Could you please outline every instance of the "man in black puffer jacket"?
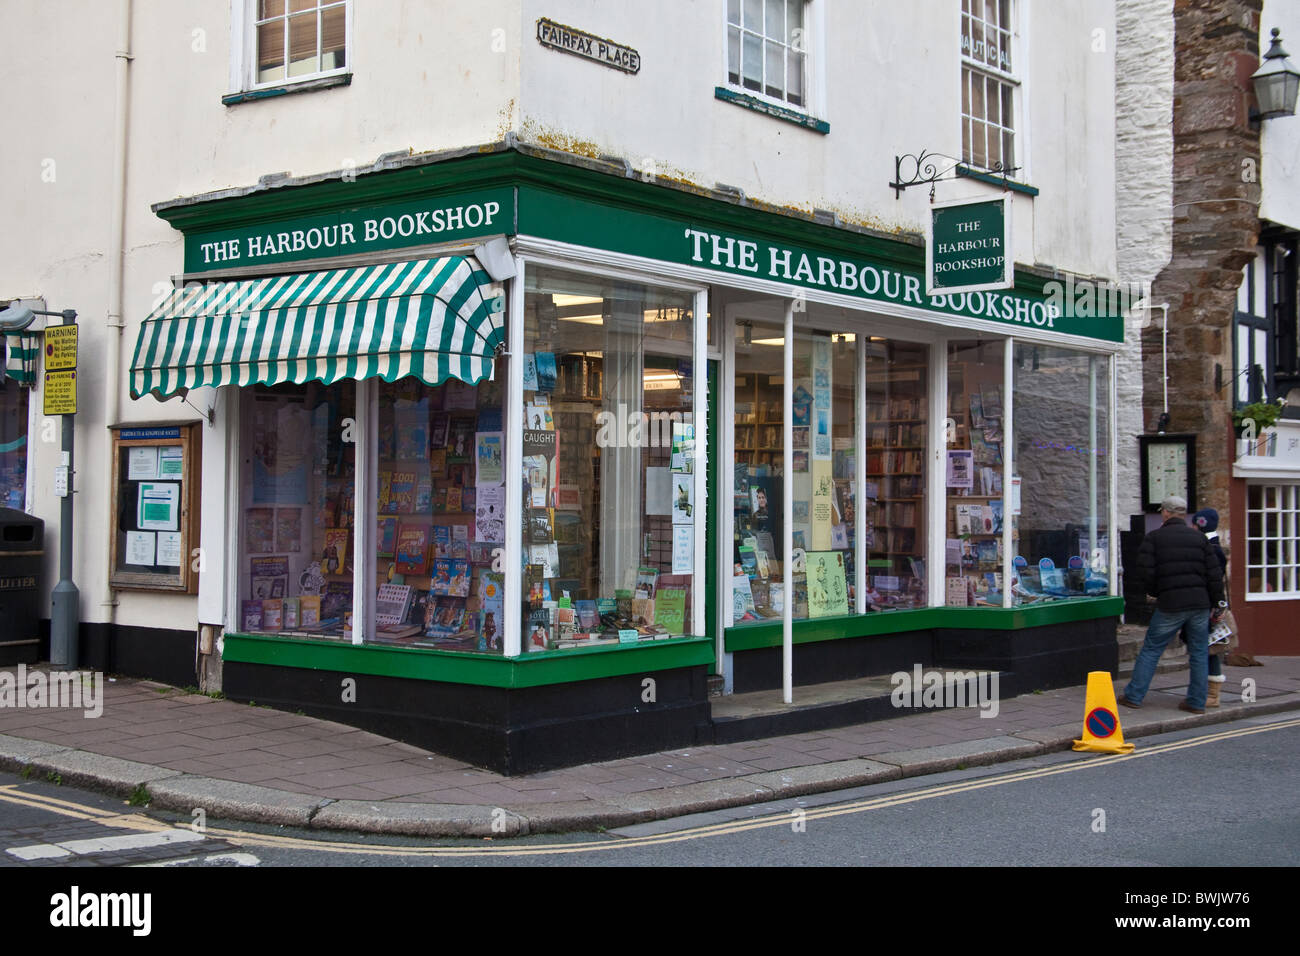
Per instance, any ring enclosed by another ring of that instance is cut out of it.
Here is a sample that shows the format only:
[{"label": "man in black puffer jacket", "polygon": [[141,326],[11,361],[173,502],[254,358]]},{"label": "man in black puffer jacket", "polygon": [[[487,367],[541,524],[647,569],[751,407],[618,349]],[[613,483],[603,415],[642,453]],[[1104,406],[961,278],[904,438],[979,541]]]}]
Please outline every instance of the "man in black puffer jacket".
[{"label": "man in black puffer jacket", "polygon": [[1157,606],[1129,683],[1118,699],[1119,704],[1139,708],[1148,690],[1159,659],[1168,643],[1186,623],[1190,674],[1187,698],[1179,705],[1182,710],[1204,714],[1207,694],[1207,657],[1209,624],[1212,610],[1225,606],[1222,568],[1206,536],[1186,523],[1186,500],[1177,496],[1169,496],[1161,505],[1162,527],[1144,537],[1138,556],[1138,572],[1145,584],[1147,592],[1157,598]]}]

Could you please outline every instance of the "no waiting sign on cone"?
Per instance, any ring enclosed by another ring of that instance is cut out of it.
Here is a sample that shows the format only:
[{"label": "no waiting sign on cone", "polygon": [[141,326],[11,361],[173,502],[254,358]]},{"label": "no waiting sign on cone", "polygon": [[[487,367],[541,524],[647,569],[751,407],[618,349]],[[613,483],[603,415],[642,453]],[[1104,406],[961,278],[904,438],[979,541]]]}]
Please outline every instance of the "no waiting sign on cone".
[{"label": "no waiting sign on cone", "polygon": [[1117,708],[1112,676],[1109,672],[1089,672],[1087,684],[1082,739],[1073,741],[1073,750],[1106,753],[1129,753],[1135,748],[1133,743],[1124,741]]}]

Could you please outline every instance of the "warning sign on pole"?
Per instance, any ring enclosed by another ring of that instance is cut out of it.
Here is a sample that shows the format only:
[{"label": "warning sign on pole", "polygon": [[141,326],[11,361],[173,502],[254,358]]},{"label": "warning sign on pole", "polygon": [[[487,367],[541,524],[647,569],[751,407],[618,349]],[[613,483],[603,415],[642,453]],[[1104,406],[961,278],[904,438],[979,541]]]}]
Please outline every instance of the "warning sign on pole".
[{"label": "warning sign on pole", "polygon": [[75,369],[77,365],[78,326],[74,324],[48,327],[45,331],[45,366],[47,370],[60,370]]}]

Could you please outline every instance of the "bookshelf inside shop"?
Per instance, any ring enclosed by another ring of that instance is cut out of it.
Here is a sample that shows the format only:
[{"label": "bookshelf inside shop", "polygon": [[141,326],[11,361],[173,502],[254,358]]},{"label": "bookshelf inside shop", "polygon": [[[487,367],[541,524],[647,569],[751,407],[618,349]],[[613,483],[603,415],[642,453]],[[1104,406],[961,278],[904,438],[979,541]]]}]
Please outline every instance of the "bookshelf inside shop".
[{"label": "bookshelf inside shop", "polygon": [[[1003,409],[1002,364],[1000,360],[985,362],[949,362],[949,414],[954,426],[948,445],[945,568],[945,603],[950,606],[1003,606],[1003,527],[1006,517],[1003,493]],[[1015,516],[1011,516],[1013,548],[1018,535]]]},{"label": "bookshelf inside shop", "polygon": [[866,482],[862,494],[868,517],[865,542],[868,562],[868,604],[881,607],[914,607],[926,604],[924,506],[927,423],[926,368],[923,364],[874,367],[870,361],[866,374]]}]

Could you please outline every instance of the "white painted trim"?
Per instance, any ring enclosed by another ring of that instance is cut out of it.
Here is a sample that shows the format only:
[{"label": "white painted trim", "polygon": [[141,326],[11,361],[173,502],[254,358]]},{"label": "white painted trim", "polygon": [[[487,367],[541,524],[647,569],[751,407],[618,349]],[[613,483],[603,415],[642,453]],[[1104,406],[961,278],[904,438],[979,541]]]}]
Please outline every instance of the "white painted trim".
[{"label": "white painted trim", "polygon": [[829,122],[825,115],[826,95],[826,42],[825,3],[814,0],[804,0],[805,61],[804,88],[804,103],[800,105],[771,96],[760,90],[756,91],[731,81],[728,62],[729,24],[727,17],[727,0],[718,0],[721,26],[720,63],[719,79],[716,86],[804,116]]},{"label": "white painted trim", "polygon": [[[786,299],[791,293],[791,285],[773,280],[735,275],[703,268],[527,236],[519,236],[518,245],[521,254],[527,253],[539,260],[546,258],[567,266],[577,265],[588,272],[601,269],[626,270],[627,276],[668,286],[673,279],[696,285],[712,285],[755,292],[767,296]],[[967,330],[976,335],[1003,337],[1014,335],[1017,339],[1087,352],[1111,354],[1121,350],[1124,344],[1065,334],[1051,330],[1027,328],[935,312],[913,306],[865,299],[818,289],[798,287],[804,300],[842,308],[855,312],[919,322],[925,327],[916,334],[942,335],[945,330]]]},{"label": "white painted trim", "polygon": [[926,512],[926,581],[927,606],[943,606],[946,602],[945,587],[946,565],[942,565],[942,573],[936,575],[934,556],[939,555],[946,559],[946,514],[948,505],[946,479],[947,449],[946,427],[934,427],[935,422],[945,423],[947,416],[948,347],[945,340],[930,345],[928,360],[928,439],[930,466],[927,471],[925,496]]},{"label": "white painted trim", "polygon": [[866,571],[867,551],[864,532],[867,510],[864,492],[866,481],[866,436],[865,421],[867,401],[865,367],[867,338],[861,334],[855,334],[855,521],[855,613],[867,613],[866,590]]},{"label": "white painted trim", "polygon": [[38,402],[36,388],[26,389],[28,404],[27,438],[25,451],[26,461],[24,491],[24,511],[30,515],[34,515],[35,475],[37,468],[35,449],[44,444],[39,437],[43,430],[44,424],[43,401]]},{"label": "white painted trim", "polygon": [[[702,637],[706,632],[706,612],[707,524],[709,509],[718,505],[708,500],[707,468],[708,430],[708,393],[707,334],[708,290],[699,290],[694,297],[694,355],[692,361],[694,444],[693,482],[694,510],[692,525],[693,548],[694,552],[691,601],[692,611],[689,634]],[[723,644],[720,633],[717,645],[720,652]],[[723,386],[719,380],[719,391]]]},{"label": "white painted trim", "polygon": [[358,645],[365,643],[367,635],[374,635],[374,609],[376,581],[376,533],[377,495],[372,485],[372,473],[377,479],[378,381],[375,377],[355,381],[354,428],[355,449],[354,462],[354,514],[352,545],[354,555],[352,643]]},{"label": "white painted trim", "polygon": [[1111,597],[1119,595],[1119,548],[1118,475],[1117,433],[1118,429],[1118,395],[1117,374],[1118,356],[1110,355],[1108,364],[1109,380],[1108,398],[1109,406],[1107,439],[1109,448],[1108,460],[1109,474],[1108,488],[1109,502],[1109,514],[1108,537],[1109,542],[1108,569],[1108,592]]},{"label": "white painted trim", "polygon": [[1004,342],[1003,374],[1003,420],[1004,424],[1003,441],[1003,530],[1002,534],[1003,548],[1003,561],[1001,567],[1003,585],[1002,607],[1008,608],[1013,606],[1010,569],[1014,558],[1012,528],[1018,525],[1018,516],[1012,516],[1010,507],[1013,448],[1014,410],[1014,366],[1015,340],[1010,338]]},{"label": "white painted trim", "polygon": [[[736,371],[735,344],[735,320],[730,303],[724,310],[722,334],[724,355],[720,373],[720,457],[719,466],[720,486],[726,494],[732,494],[726,489],[734,489],[735,475],[735,385]],[[735,535],[734,503],[728,507],[719,506],[718,519],[718,592],[726,595],[726,600],[719,600],[719,623],[720,633],[735,625],[733,603],[733,555]],[[719,661],[722,655],[720,639]]]},{"label": "white painted trim", "polygon": [[[238,478],[232,482],[229,471],[232,466],[238,469],[238,457],[226,453],[232,442],[231,425],[238,422],[229,414],[229,406],[238,402],[238,393],[232,385],[215,389],[214,419],[211,425],[204,423],[199,426],[203,431],[200,470],[200,524],[197,542],[190,542],[191,548],[197,547],[202,550],[204,571],[198,576],[197,617],[199,625],[225,626],[229,569],[238,565],[228,566],[223,534],[228,525],[228,511],[231,500],[230,489],[239,485]],[[184,555],[182,560],[193,560],[190,556]]]},{"label": "white painted trim", "polygon": [[783,360],[783,462],[782,473],[783,541],[782,545],[784,576],[784,587],[782,621],[783,639],[783,702],[788,704],[792,703],[792,642],[793,586],[792,555],[793,549],[793,496],[792,492],[793,434],[793,371],[794,301],[787,299],[785,306]]},{"label": "white painted trim", "polygon": [[226,630],[242,631],[242,620],[240,614],[239,576],[237,572],[240,557],[243,477],[242,457],[239,449],[242,420],[241,408],[245,389],[232,385],[223,387],[219,390],[230,394],[226,405],[227,431],[225,444],[226,478],[226,530],[224,542],[225,570],[222,585],[227,598]]},{"label": "white painted trim", "polygon": [[506,401],[504,455],[506,502],[504,558],[504,620],[502,624],[504,657],[512,658],[521,655],[523,626],[521,615],[523,606],[521,565],[522,555],[522,500],[523,364],[520,359],[524,351],[524,294],[526,269],[531,267],[520,252],[517,256],[517,276],[507,281],[507,325]]}]

